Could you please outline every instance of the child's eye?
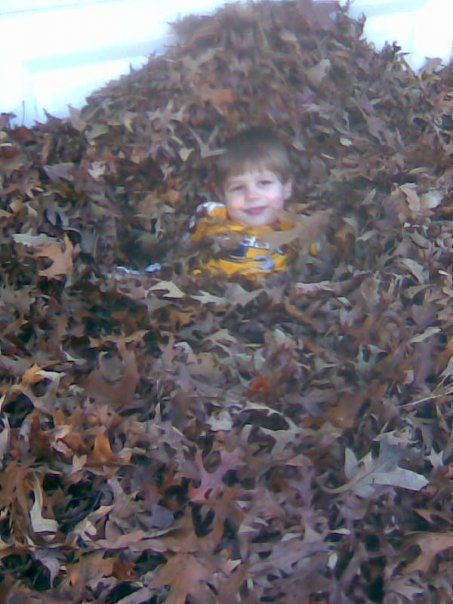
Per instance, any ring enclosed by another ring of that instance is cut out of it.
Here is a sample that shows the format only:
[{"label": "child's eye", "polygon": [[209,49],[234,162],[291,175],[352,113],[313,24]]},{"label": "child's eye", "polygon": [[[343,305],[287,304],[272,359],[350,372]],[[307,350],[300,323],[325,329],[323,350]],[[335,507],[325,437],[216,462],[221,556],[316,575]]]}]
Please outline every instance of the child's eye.
[{"label": "child's eye", "polygon": [[234,193],[235,192],[241,192],[243,190],[243,186],[241,185],[234,185],[236,186],[231,186],[229,189],[229,191]]},{"label": "child's eye", "polygon": [[268,186],[272,184],[272,181],[267,179],[264,179],[258,182],[262,186]]}]

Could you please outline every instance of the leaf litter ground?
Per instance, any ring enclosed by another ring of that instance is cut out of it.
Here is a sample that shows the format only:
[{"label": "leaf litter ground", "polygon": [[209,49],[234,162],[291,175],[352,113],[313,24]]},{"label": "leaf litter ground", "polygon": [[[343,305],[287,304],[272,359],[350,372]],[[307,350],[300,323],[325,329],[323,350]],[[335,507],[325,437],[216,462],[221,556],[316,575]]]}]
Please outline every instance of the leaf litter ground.
[{"label": "leaf litter ground", "polygon": [[[174,25],[179,42],[141,68],[95,92],[67,121],[51,117],[32,128],[10,127],[8,115],[2,115],[0,149],[1,206],[0,397],[0,522],[1,602],[191,603],[326,602],[452,602],[452,341],[451,68],[431,59],[420,74],[413,74],[396,45],[377,52],[362,36],[362,26],[331,2],[316,4],[306,1],[233,5],[207,17],[189,17]],[[245,125],[274,124],[290,149],[296,178],[295,212],[309,214],[318,209],[332,209],[331,229],[322,253],[312,258],[301,244],[296,264],[287,274],[254,284],[190,276],[191,259],[178,252],[179,240],[196,205],[214,194],[208,175],[225,138]],[[118,276],[113,267],[121,263],[139,271],[152,261],[163,264],[160,274]]]}]

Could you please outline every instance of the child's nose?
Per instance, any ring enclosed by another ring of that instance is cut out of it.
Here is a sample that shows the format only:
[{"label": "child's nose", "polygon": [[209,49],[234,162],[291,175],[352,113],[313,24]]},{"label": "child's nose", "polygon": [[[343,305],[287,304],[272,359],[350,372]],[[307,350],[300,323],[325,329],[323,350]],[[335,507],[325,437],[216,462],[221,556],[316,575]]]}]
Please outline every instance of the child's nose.
[{"label": "child's nose", "polygon": [[258,191],[258,190],[256,186],[252,184],[251,184],[247,186],[246,193],[246,198],[252,200],[256,198]]}]

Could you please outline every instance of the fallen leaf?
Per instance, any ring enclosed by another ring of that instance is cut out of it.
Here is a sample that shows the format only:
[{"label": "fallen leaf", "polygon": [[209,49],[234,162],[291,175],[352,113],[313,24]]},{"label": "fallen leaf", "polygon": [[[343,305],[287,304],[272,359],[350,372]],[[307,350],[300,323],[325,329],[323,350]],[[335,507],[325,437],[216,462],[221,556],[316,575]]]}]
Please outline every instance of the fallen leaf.
[{"label": "fallen leaf", "polygon": [[195,502],[203,502],[210,498],[216,498],[220,491],[226,487],[222,479],[230,470],[236,470],[241,460],[239,452],[235,451],[231,452],[225,451],[220,454],[220,463],[214,472],[209,472],[205,470],[201,454],[198,450],[196,457],[196,461],[199,473],[200,485],[196,487],[191,486],[189,490],[189,496],[191,500]]},{"label": "fallen leaf", "polygon": [[52,262],[49,268],[40,270],[39,274],[50,279],[56,279],[65,277],[71,274],[73,266],[73,257],[74,247],[66,234],[64,240],[64,249],[61,249],[61,243],[57,243],[48,245],[43,245],[36,250],[34,254],[36,258],[49,258]]},{"label": "fallen leaf", "polygon": [[396,464],[402,453],[399,448],[386,444],[384,438],[381,442],[379,455],[375,460],[370,453],[358,461],[352,450],[346,449],[345,460],[345,473],[349,481],[343,485],[334,489],[324,487],[329,493],[341,493],[350,490],[362,497],[369,497],[375,492],[375,485],[384,485],[398,487],[414,491],[418,491],[424,488],[429,482],[425,477],[412,471],[400,467]]},{"label": "fallen leaf", "polygon": [[418,545],[420,549],[418,556],[414,561],[405,566],[403,571],[405,575],[416,572],[427,572],[437,555],[447,550],[453,549],[453,532],[433,533],[420,533],[410,537],[410,542]]},{"label": "fallen leaf", "polygon": [[305,71],[310,83],[315,87],[318,87],[326,76],[331,68],[331,64],[329,59],[322,59],[320,62]]},{"label": "fallen leaf", "polygon": [[187,596],[202,598],[201,601],[207,601],[208,592],[204,585],[210,578],[212,570],[210,565],[206,562],[203,565],[194,555],[181,553],[183,554],[177,554],[170,558],[164,566],[159,569],[153,578],[150,583],[150,587],[160,587],[169,586],[169,594],[165,601],[169,604],[185,604]]},{"label": "fallen leaf", "polygon": [[54,535],[58,530],[58,524],[56,520],[49,518],[43,516],[43,504],[44,504],[42,487],[37,477],[35,477],[33,481],[33,488],[34,502],[30,511],[30,519],[32,528],[35,533],[42,533],[48,535]]},{"label": "fallen leaf", "polygon": [[165,298],[176,299],[183,298],[187,295],[176,286],[176,284],[170,281],[160,281],[160,282],[148,288],[148,292],[159,293],[165,292],[161,296]]}]

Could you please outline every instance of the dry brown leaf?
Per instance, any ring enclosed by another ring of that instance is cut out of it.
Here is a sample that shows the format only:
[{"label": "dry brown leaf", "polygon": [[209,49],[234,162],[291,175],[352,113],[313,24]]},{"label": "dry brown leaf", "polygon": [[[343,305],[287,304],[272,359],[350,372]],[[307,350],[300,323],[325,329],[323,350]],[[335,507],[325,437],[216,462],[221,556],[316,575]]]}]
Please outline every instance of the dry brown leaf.
[{"label": "dry brown leaf", "polygon": [[50,279],[56,278],[56,279],[68,276],[72,273],[73,267],[73,261],[74,247],[69,238],[65,235],[64,240],[64,248],[62,249],[60,241],[53,244],[45,245],[41,246],[34,252],[34,256],[38,258],[47,258],[53,262],[48,268],[39,270],[39,274]]},{"label": "dry brown leaf", "polygon": [[420,533],[410,538],[411,542],[417,544],[420,549],[419,554],[415,560],[404,567],[403,574],[408,574],[416,572],[426,573],[430,566],[434,561],[437,555],[453,548],[453,532],[447,532],[443,533]]},{"label": "dry brown leaf", "polygon": [[211,565],[206,561],[202,564],[194,555],[181,553],[183,554],[177,554],[170,558],[164,566],[160,568],[150,584],[151,587],[158,587],[169,586],[169,594],[165,601],[169,604],[185,604],[187,596],[206,598],[207,594],[206,587],[204,590],[202,585],[210,579],[212,571]]}]

